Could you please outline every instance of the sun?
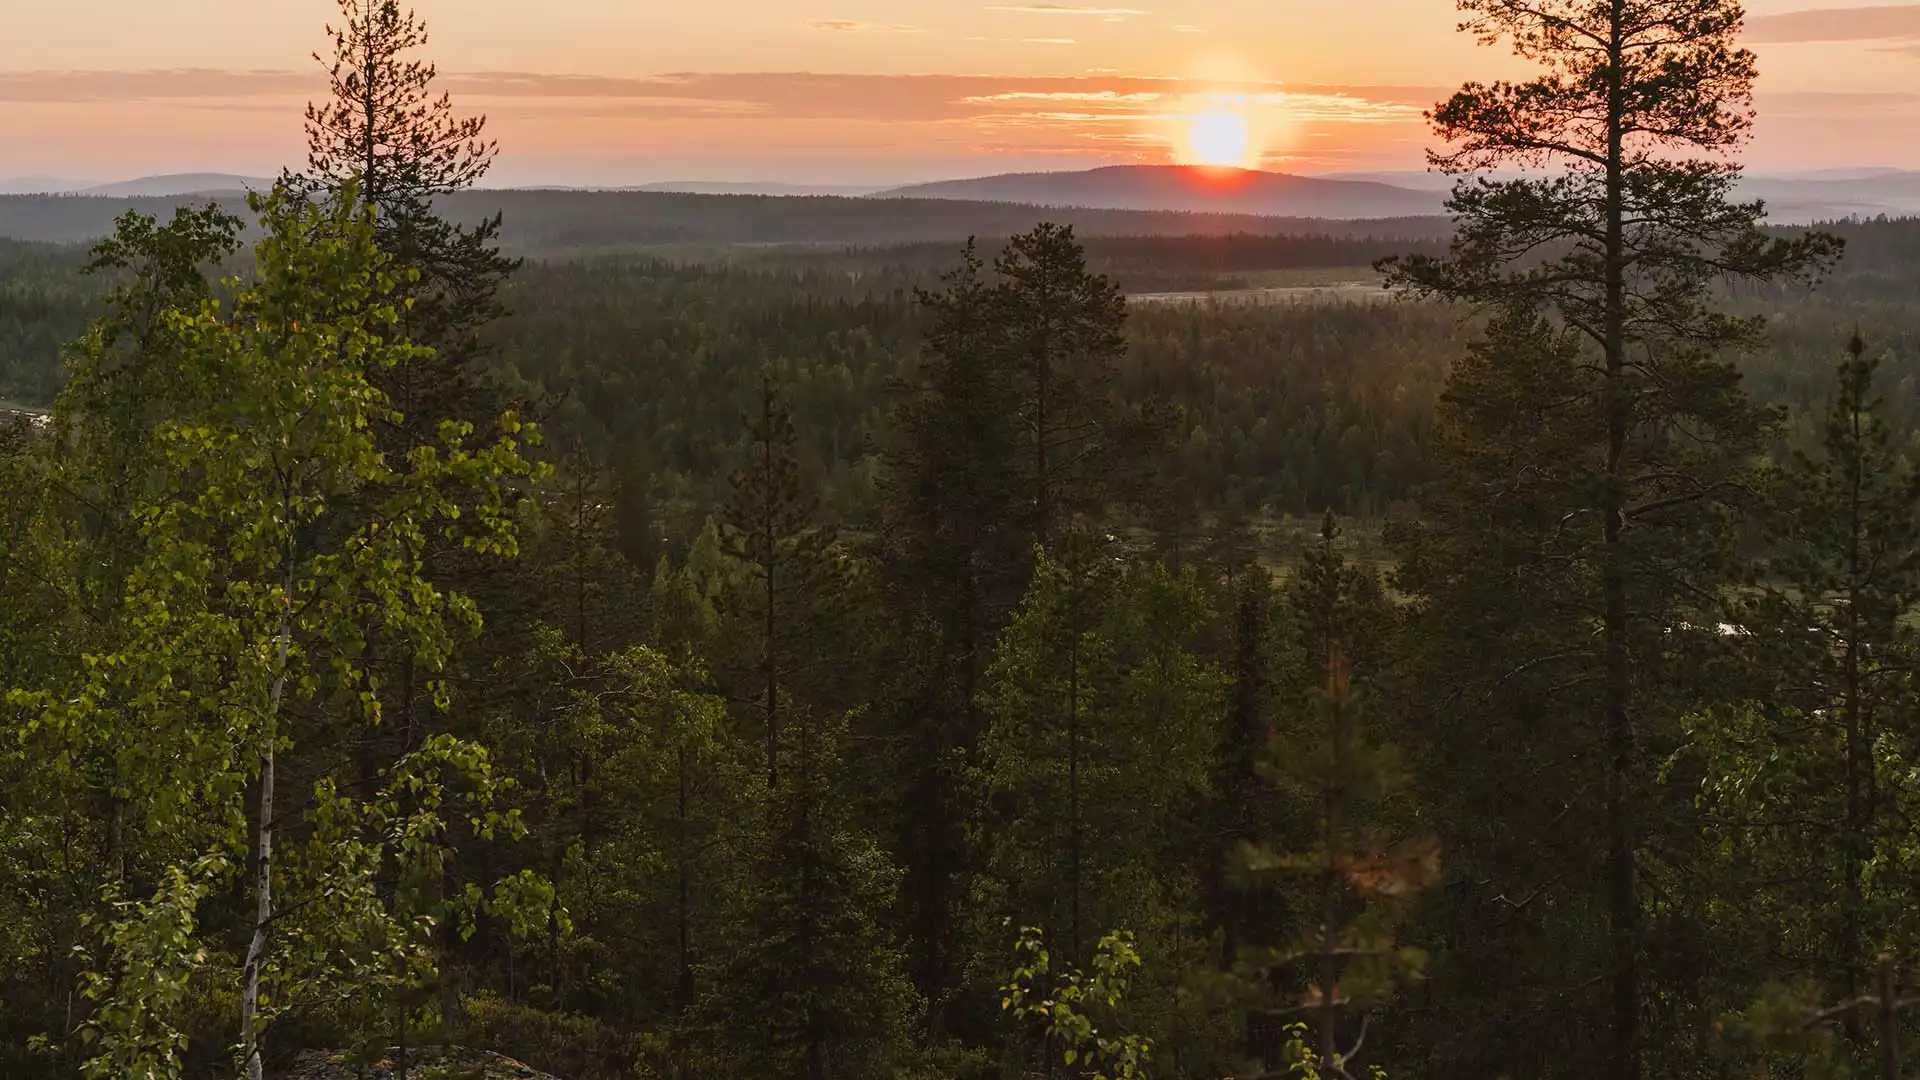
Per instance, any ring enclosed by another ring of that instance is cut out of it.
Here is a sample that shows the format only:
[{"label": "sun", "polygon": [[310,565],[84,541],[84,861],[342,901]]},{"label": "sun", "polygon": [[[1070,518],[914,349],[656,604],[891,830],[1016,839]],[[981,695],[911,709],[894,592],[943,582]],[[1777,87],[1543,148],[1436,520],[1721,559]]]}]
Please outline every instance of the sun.
[{"label": "sun", "polygon": [[1190,121],[1187,133],[1187,156],[1189,164],[1217,167],[1246,167],[1252,147],[1252,138],[1245,118],[1237,113],[1225,110],[1215,110],[1196,115]]}]

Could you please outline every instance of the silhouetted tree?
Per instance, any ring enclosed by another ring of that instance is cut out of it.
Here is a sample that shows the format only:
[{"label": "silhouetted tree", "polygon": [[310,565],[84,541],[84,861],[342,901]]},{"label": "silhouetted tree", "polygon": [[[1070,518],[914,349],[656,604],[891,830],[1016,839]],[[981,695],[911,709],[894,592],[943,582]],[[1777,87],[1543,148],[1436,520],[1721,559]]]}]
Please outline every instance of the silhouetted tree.
[{"label": "silhouetted tree", "polygon": [[[1465,29],[1490,44],[1504,39],[1542,74],[1525,82],[1469,83],[1429,115],[1446,149],[1429,155],[1434,166],[1455,174],[1516,167],[1558,170],[1547,176],[1462,181],[1449,202],[1458,226],[1449,254],[1388,262],[1391,283],[1416,293],[1523,313],[1554,314],[1545,353],[1565,357],[1564,381],[1527,407],[1571,421],[1573,484],[1560,529],[1591,534],[1594,544],[1579,555],[1593,590],[1583,614],[1597,625],[1592,722],[1598,724],[1607,854],[1603,868],[1610,1030],[1602,1070],[1614,1080],[1634,1080],[1642,1070],[1641,1020],[1645,1011],[1639,853],[1647,834],[1648,737],[1672,712],[1647,696],[1652,658],[1686,588],[1715,588],[1708,562],[1670,537],[1697,537],[1704,518],[1734,493],[1733,477],[1756,446],[1764,417],[1748,403],[1721,351],[1757,341],[1764,325],[1717,311],[1709,288],[1722,277],[1767,281],[1816,272],[1832,261],[1839,245],[1822,233],[1782,239],[1761,232],[1762,205],[1734,202],[1738,150],[1750,133],[1755,57],[1735,43],[1744,13],[1736,0],[1460,0]],[[1526,345],[1487,353],[1495,363],[1527,363],[1542,350]],[[1502,435],[1526,440],[1528,432],[1509,427]]]}]

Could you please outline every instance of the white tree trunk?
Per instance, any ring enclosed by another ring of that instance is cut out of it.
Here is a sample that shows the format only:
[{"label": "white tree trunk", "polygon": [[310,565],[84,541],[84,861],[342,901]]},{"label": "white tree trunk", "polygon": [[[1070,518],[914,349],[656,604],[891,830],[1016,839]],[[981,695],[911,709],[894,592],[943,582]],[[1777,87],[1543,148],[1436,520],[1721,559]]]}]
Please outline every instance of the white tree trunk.
[{"label": "white tree trunk", "polygon": [[275,744],[277,740],[277,721],[288,673],[290,647],[292,590],[289,586],[282,598],[283,610],[278,639],[278,669],[270,688],[265,725],[265,746],[261,761],[259,824],[254,855],[256,916],[243,970],[242,1023],[242,1055],[245,1080],[263,1080],[263,1052],[258,1023],[260,990],[273,911],[272,894],[272,846],[275,823]]}]

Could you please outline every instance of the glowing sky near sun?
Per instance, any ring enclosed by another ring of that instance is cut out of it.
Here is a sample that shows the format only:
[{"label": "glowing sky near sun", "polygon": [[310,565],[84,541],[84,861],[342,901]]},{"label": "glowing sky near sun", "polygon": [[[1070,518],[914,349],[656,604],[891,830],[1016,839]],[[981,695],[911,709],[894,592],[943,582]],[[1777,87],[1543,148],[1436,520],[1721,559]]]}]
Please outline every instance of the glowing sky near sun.
[{"label": "glowing sky near sun", "polygon": [[[1125,161],[1236,162],[1307,171],[1417,168],[1426,138],[1418,112],[1464,78],[1514,73],[1513,61],[1456,33],[1452,0],[1090,0],[1086,3],[953,0],[714,0],[686,5],[637,0],[416,0],[435,33],[431,50],[462,107],[488,112],[505,151],[498,179],[519,183],[631,183],[685,177],[884,183],[1016,168],[1064,168]],[[299,107],[316,89],[314,61],[333,0],[64,0],[59,4],[8,4],[0,20],[0,178],[34,174],[107,178],[162,171],[270,172],[297,153]],[[1920,1],[1866,6],[1828,0],[1752,0],[1749,40],[1762,55],[1761,129],[1750,158],[1758,168],[1920,164]]]}]

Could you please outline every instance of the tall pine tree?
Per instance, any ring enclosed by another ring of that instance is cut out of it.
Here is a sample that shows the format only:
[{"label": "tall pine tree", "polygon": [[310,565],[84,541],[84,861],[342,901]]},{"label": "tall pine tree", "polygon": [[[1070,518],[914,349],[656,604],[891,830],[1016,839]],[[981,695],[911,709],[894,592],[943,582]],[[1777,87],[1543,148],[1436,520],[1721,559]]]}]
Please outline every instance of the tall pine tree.
[{"label": "tall pine tree", "polygon": [[497,293],[518,263],[498,252],[499,216],[469,227],[441,218],[435,199],[473,186],[490,171],[498,146],[485,137],[485,117],[458,117],[447,93],[434,94],[435,65],[409,56],[429,41],[427,26],[396,0],[338,0],[340,25],[327,27],[333,55],[314,58],[328,67],[329,97],[307,108],[308,163],[293,179],[306,190],[333,190],[355,180],[362,199],[377,210],[376,236],[397,267],[419,275],[405,284],[398,333],[433,350],[383,376],[381,386],[397,408],[399,428],[388,436],[403,447],[431,440],[441,420],[494,421],[499,397],[478,380],[472,367],[482,351],[478,330],[502,312]]},{"label": "tall pine tree", "polygon": [[[1432,534],[1488,528],[1509,498],[1547,478],[1561,486],[1533,543],[1544,557],[1525,570],[1535,587],[1554,575],[1565,618],[1553,648],[1535,656],[1487,649],[1469,670],[1498,684],[1503,673],[1560,664],[1556,700],[1579,688],[1556,727],[1576,727],[1597,764],[1580,782],[1600,795],[1593,827],[1607,840],[1601,863],[1557,881],[1598,880],[1605,1029],[1594,1067],[1614,1080],[1636,1080],[1646,1063],[1642,1025],[1650,997],[1642,875],[1649,832],[1661,818],[1651,804],[1655,760],[1677,714],[1684,681],[1661,679],[1684,603],[1714,596],[1725,580],[1725,548],[1712,527],[1714,516],[1738,491],[1737,474],[1756,446],[1765,418],[1747,402],[1723,351],[1757,341],[1763,324],[1718,312],[1710,289],[1717,279],[1775,280],[1820,269],[1836,254],[1837,242],[1818,233],[1782,239],[1761,232],[1762,206],[1734,202],[1738,150],[1750,133],[1755,57],[1735,43],[1744,16],[1737,0],[1460,0],[1465,29],[1490,44],[1504,40],[1541,74],[1524,82],[1469,83],[1429,115],[1447,150],[1431,154],[1434,166],[1459,175],[1513,168],[1552,170],[1549,175],[1463,181],[1449,200],[1458,225],[1448,255],[1390,262],[1390,282],[1413,292],[1510,311],[1494,347],[1481,351],[1489,380],[1454,380],[1459,433],[1488,464],[1506,454],[1505,479],[1490,476],[1495,512],[1464,521],[1430,513]],[[1466,589],[1488,589],[1493,575],[1471,565],[1518,554],[1484,542],[1453,568],[1409,552]],[[1545,356],[1562,377],[1521,403],[1495,382],[1529,380]],[[1430,599],[1453,585],[1409,576],[1411,590]],[[1565,453],[1557,463],[1537,457],[1549,427]],[[1454,634],[1479,634],[1502,619],[1448,626]]]}]

